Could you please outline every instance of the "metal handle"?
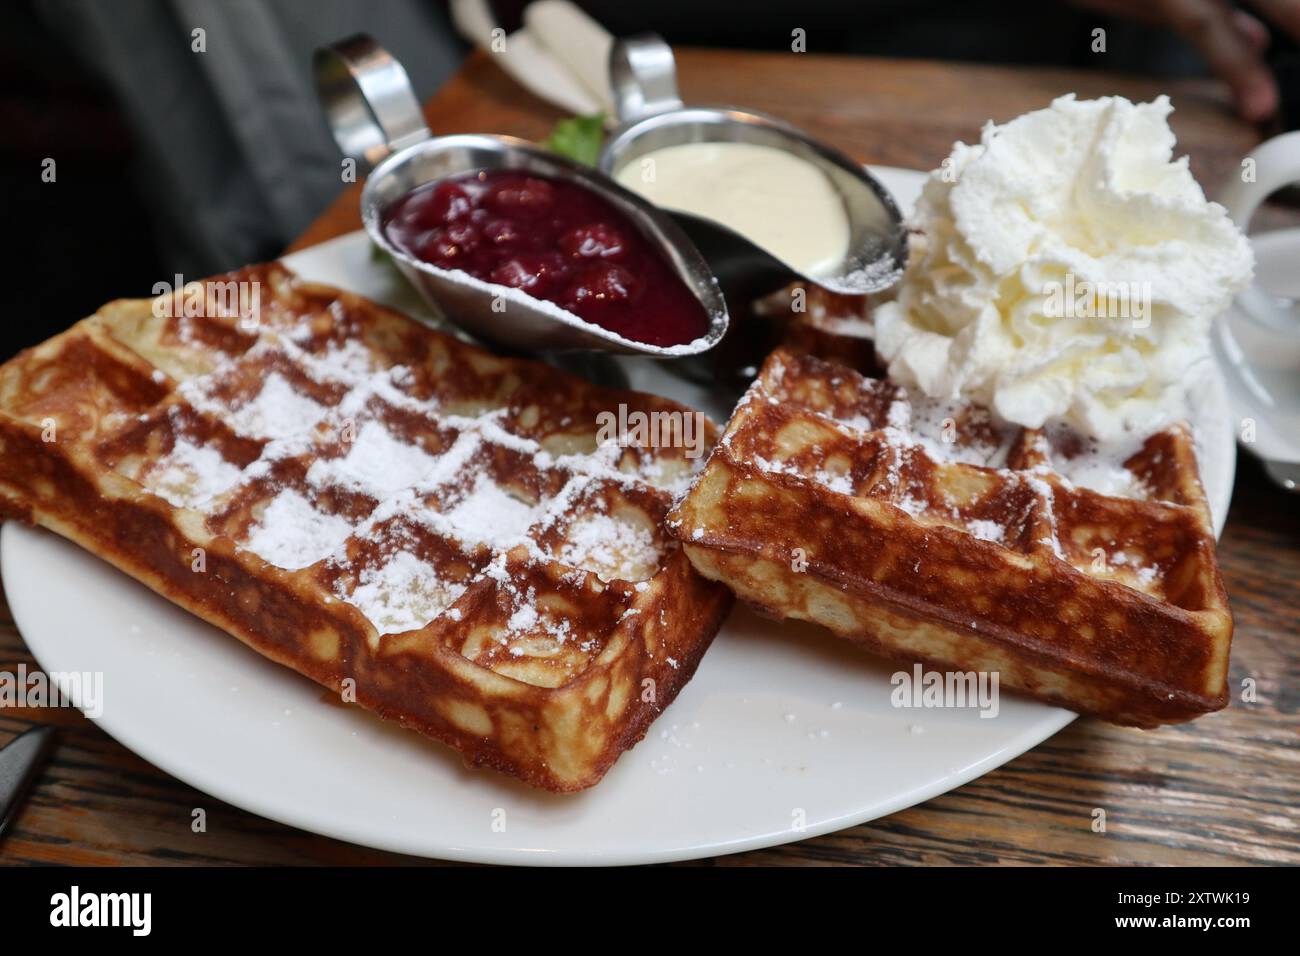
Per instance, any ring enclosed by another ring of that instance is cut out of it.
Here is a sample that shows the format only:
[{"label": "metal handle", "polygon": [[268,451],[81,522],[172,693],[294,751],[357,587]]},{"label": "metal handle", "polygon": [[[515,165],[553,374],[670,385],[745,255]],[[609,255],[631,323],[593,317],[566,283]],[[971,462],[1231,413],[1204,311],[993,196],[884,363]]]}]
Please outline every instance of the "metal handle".
[{"label": "metal handle", "polygon": [[408,76],[401,64],[369,36],[359,34],[316,50],[313,59],[313,70],[318,96],[333,136],[343,154],[354,160],[366,171],[383,161],[387,156],[431,136]]},{"label": "metal handle", "polygon": [[618,121],[625,123],[651,115],[681,108],[682,102],[677,89],[674,57],[671,48],[659,35],[649,33],[616,41],[610,50],[609,65],[610,80]]}]

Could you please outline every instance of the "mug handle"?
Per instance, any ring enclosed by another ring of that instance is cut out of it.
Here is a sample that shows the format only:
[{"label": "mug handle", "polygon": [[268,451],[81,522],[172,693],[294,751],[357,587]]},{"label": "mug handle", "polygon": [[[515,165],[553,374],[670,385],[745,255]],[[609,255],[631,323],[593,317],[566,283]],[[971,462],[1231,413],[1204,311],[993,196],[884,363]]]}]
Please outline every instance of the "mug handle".
[{"label": "mug handle", "polygon": [[[1219,201],[1242,232],[1247,234],[1250,222],[1259,206],[1274,192],[1292,183],[1300,182],[1300,130],[1277,136],[1260,145],[1242,161],[1243,168],[1248,161],[1254,165],[1254,176],[1250,182],[1241,175],[1234,177],[1222,192]],[[1272,296],[1256,286],[1251,286],[1238,296],[1239,311],[1257,325],[1279,332],[1294,334],[1300,325],[1295,311],[1279,307]]]},{"label": "mug handle", "polygon": [[1240,176],[1234,177],[1227,185],[1219,199],[1233,220],[1243,232],[1247,231],[1254,213],[1267,197],[1282,187],[1300,181],[1300,130],[1277,136],[1263,143],[1242,160],[1243,168],[1247,162],[1253,163],[1255,174],[1253,181],[1247,182]]}]

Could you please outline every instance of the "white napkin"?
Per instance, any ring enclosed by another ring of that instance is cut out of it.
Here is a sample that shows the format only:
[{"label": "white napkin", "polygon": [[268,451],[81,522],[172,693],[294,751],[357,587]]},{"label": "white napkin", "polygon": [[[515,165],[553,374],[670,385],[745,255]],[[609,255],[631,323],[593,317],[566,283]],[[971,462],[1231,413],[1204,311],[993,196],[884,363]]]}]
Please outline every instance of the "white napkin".
[{"label": "white napkin", "polygon": [[452,0],[450,7],[453,23],[464,37],[486,50],[507,73],[530,92],[570,113],[588,115],[603,112],[612,121],[614,110],[608,75],[608,56],[614,39],[601,25],[568,0],[537,0],[526,7],[523,15],[524,27],[508,36],[499,30],[486,0]]}]

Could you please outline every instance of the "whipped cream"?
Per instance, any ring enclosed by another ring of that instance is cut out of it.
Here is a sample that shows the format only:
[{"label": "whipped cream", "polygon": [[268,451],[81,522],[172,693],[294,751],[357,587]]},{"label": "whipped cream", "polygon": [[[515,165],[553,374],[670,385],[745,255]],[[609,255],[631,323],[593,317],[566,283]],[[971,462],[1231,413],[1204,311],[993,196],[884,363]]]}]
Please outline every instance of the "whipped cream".
[{"label": "whipped cream", "polygon": [[1168,97],[1139,105],[1118,97],[1079,102],[1070,94],[1004,125],[986,124],[979,145],[955,144],[951,155],[926,183],[910,225],[921,232],[896,300],[879,307],[875,316],[877,347],[892,377],[937,399],[964,399],[986,406],[1004,421],[1035,428],[1057,420],[1103,442],[1152,431],[1186,414],[1186,381],[1207,362],[1210,323],[1252,279],[1254,254],[1221,205],[1207,201],[1183,157],[1174,161]]}]

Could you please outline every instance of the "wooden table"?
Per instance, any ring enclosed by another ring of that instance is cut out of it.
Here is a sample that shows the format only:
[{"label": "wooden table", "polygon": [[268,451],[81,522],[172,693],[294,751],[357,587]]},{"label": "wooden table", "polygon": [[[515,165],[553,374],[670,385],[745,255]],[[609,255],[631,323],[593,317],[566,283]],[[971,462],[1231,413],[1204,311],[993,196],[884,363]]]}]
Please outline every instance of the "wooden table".
[{"label": "wooden table", "polygon": [[[1230,681],[1234,698],[1228,710],[1188,724],[1144,733],[1081,719],[1029,753],[957,791],[873,823],[779,848],[717,859],[718,864],[829,863],[943,863],[1205,864],[1300,863],[1300,618],[1296,589],[1300,576],[1300,510],[1296,500],[1270,485],[1255,462],[1243,457],[1220,557],[1237,624]],[[1222,182],[1259,137],[1227,112],[1225,92],[1209,82],[1170,83],[1093,73],[813,56],[681,50],[680,81],[687,102],[744,104],[784,117],[863,161],[926,169],[936,166],[956,139],[972,140],[987,117],[1003,121],[1072,90],[1084,97],[1115,93],[1142,100],[1166,90],[1178,108],[1172,123],[1202,183]],[[62,724],[61,746],[0,850],[0,862],[111,864],[156,863],[356,864],[415,861],[300,832],[223,804],[174,780],[123,748],[75,712],[0,709],[0,744],[37,722]],[[425,112],[434,133],[492,131],[540,139],[558,114],[508,81],[484,55],[477,55],[430,101]],[[349,189],[293,246],[299,249],[358,227],[356,188]],[[0,624],[0,671],[35,665],[6,611]],[[191,810],[207,808],[208,833],[190,832]],[[1257,683],[1257,702],[1238,700],[1246,677]],[[1094,808],[1106,810],[1106,833],[1092,832]]]}]

